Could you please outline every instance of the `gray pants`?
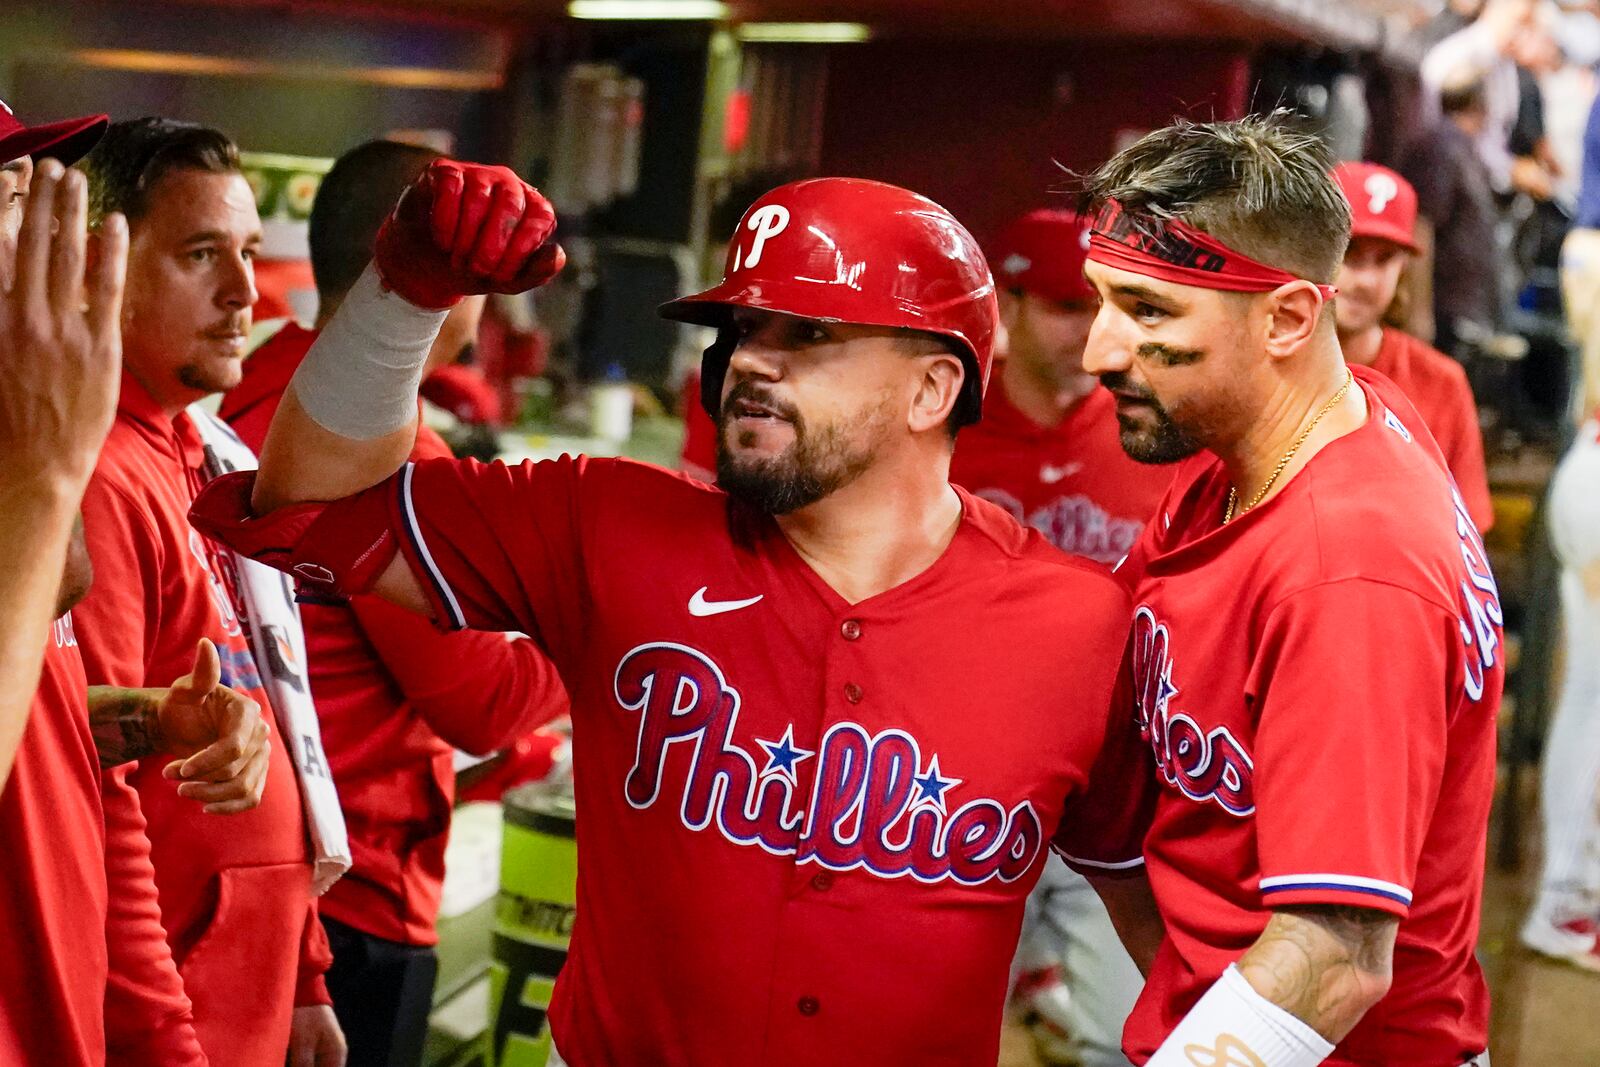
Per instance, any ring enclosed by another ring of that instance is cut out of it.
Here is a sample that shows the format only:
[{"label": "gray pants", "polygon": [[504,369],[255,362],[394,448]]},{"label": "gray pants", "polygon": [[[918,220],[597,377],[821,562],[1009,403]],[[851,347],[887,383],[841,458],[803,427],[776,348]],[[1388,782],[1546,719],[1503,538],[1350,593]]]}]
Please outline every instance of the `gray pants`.
[{"label": "gray pants", "polygon": [[1067,1022],[1078,1056],[1086,1067],[1129,1067],[1120,1049],[1123,1026],[1143,985],[1143,979],[1119,940],[1103,904],[1089,883],[1052,854],[1028,903],[1015,964],[1016,971],[1035,970],[1058,964],[1070,993]]}]

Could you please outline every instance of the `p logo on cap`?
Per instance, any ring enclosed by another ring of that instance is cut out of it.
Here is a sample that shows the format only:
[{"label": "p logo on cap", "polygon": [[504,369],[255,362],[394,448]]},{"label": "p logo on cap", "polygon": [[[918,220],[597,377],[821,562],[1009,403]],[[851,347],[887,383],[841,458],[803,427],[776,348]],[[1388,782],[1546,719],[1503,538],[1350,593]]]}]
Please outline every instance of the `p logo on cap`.
[{"label": "p logo on cap", "polygon": [[1364,189],[1368,196],[1368,208],[1372,214],[1381,214],[1394,200],[1399,192],[1399,186],[1395,179],[1388,173],[1377,171],[1369,174],[1364,183]]}]

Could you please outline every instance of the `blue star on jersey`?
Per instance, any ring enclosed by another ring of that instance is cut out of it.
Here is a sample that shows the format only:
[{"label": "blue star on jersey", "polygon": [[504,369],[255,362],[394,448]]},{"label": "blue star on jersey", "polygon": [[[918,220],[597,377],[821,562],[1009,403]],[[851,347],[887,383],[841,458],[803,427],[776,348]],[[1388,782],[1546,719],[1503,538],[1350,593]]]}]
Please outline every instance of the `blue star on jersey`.
[{"label": "blue star on jersey", "polygon": [[757,741],[767,753],[767,762],[761,773],[763,777],[775,773],[783,776],[797,786],[795,764],[814,755],[813,751],[801,749],[794,744],[793,735],[793,725],[790,724],[781,738],[776,742],[766,741],[758,738]]},{"label": "blue star on jersey", "polygon": [[920,792],[916,805],[929,804],[935,807],[941,812],[947,812],[944,796],[946,791],[961,783],[962,779],[942,776],[939,765],[939,758],[937,754],[931,757],[926,773],[913,779]]}]

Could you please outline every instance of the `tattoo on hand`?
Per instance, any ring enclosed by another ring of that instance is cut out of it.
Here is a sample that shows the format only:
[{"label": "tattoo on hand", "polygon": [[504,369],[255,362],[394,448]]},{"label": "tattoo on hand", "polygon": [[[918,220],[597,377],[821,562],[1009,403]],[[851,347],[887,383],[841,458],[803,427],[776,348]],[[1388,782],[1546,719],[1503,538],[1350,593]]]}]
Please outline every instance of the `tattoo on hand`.
[{"label": "tattoo on hand", "polygon": [[164,751],[166,747],[160,726],[156,702],[148,691],[101,686],[89,688],[89,710],[91,730],[102,770],[140,759]]}]

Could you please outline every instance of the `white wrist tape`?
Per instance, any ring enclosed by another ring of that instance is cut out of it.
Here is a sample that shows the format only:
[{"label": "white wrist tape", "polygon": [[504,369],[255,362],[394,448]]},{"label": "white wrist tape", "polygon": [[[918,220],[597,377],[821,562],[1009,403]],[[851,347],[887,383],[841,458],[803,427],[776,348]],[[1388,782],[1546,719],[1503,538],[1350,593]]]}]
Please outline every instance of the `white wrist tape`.
[{"label": "white wrist tape", "polygon": [[407,427],[416,421],[418,389],[426,359],[448,311],[419,309],[396,294],[384,291],[374,266],[369,264],[311,347],[290,383],[303,409],[316,422],[337,435],[357,440],[373,440]]},{"label": "white wrist tape", "polygon": [[1317,1067],[1336,1047],[1298,1018],[1259,995],[1234,965],[1230,966],[1149,1059],[1145,1067]]}]

